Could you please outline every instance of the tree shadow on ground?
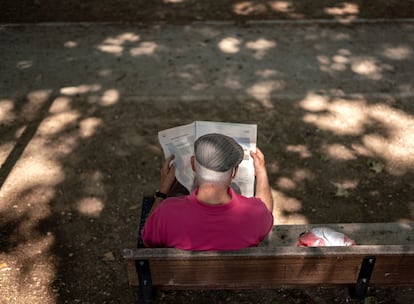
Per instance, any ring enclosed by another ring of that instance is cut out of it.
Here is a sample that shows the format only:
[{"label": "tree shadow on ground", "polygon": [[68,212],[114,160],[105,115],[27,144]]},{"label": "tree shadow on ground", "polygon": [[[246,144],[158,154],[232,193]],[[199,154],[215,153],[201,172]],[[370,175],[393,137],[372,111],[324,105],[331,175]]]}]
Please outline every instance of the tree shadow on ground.
[{"label": "tree shadow on ground", "polygon": [[[155,27],[143,28],[116,26],[77,26],[69,28],[43,27],[32,33],[29,27],[5,28],[0,43],[14,46],[4,52],[2,63],[9,73],[2,78],[0,104],[2,119],[2,162],[6,161],[16,147],[20,147],[12,162],[1,169],[4,176],[0,199],[1,227],[7,234],[2,240],[1,258],[13,265],[18,265],[2,278],[16,283],[10,290],[12,296],[25,287],[23,295],[34,302],[133,303],[134,292],[126,289],[126,277],[118,251],[135,243],[142,194],[153,191],[158,185],[158,170],[163,158],[157,139],[157,131],[197,120],[227,121],[258,124],[258,146],[264,151],[276,205],[276,223],[374,222],[412,220],[413,161],[412,152],[413,117],[411,72],[413,68],[412,25],[394,24],[384,29],[367,24],[357,26],[313,26],[306,28],[264,26],[226,27],[201,25],[190,27]],[[38,277],[46,292],[38,296],[32,277]],[[47,103],[47,116],[32,109]],[[27,41],[34,41],[28,49]]]}]

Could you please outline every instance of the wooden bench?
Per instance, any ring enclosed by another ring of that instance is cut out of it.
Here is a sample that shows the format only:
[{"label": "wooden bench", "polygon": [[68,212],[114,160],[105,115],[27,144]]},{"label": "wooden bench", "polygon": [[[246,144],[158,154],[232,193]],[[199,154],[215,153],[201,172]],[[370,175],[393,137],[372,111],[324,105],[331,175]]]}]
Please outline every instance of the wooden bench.
[{"label": "wooden bench", "polygon": [[[151,303],[155,288],[176,289],[246,289],[317,286],[336,286],[341,285],[350,287],[350,297],[363,299],[369,286],[414,285],[414,222],[402,224],[394,223],[307,225],[284,225],[274,226],[267,239],[260,246],[236,251],[216,252],[196,252],[165,248],[144,248],[139,237],[138,248],[123,250],[130,285],[139,286],[139,300],[143,303]],[[300,233],[317,226],[330,227],[346,234],[355,240],[360,245],[349,247],[318,247],[308,248],[295,246]],[[150,198],[144,199],[143,214],[140,227],[142,228],[148,208],[152,203]]]}]

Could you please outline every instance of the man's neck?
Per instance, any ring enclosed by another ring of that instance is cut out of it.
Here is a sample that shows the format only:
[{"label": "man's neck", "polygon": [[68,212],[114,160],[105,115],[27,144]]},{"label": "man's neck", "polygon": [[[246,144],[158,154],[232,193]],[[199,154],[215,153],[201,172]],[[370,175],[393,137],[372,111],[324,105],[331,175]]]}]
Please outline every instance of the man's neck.
[{"label": "man's neck", "polygon": [[222,185],[210,184],[204,184],[199,187],[197,195],[197,199],[202,202],[207,204],[214,205],[220,205],[225,204],[231,201],[231,197],[228,191],[228,187]]}]

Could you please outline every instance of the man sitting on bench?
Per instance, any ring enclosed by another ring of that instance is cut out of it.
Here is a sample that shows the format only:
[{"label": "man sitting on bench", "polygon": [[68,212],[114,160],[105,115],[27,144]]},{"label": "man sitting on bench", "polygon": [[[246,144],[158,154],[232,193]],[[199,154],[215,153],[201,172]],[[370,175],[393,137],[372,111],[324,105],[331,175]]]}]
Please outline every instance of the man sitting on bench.
[{"label": "man sitting on bench", "polygon": [[243,159],[244,153],[242,148],[233,138],[219,134],[208,134],[198,138],[194,144],[195,155],[191,159],[191,164],[195,174],[195,190],[189,195],[167,198],[175,181],[175,164],[170,165],[175,156],[170,156],[161,167],[161,185],[155,197],[155,201],[142,232],[142,239],[147,247],[170,247],[187,250],[235,250],[258,245],[266,236],[273,227],[273,218],[272,214],[273,204],[263,153],[259,150],[249,152],[253,159],[256,178],[256,192],[255,197],[246,197],[236,193],[230,185],[237,172],[238,166]]}]

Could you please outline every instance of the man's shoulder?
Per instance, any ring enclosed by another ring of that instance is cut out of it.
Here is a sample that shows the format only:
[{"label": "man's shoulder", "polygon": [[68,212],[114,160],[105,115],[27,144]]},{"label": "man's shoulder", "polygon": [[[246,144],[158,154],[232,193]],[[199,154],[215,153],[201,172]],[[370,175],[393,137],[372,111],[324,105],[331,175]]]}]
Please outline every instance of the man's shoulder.
[{"label": "man's shoulder", "polygon": [[239,200],[245,207],[253,209],[262,209],[268,211],[264,203],[260,198],[254,197],[247,197],[240,195],[238,196]]},{"label": "man's shoulder", "polygon": [[185,195],[187,196],[169,197],[162,202],[161,206],[164,208],[168,208],[180,206],[180,205],[188,203],[191,199],[189,195]]},{"label": "man's shoulder", "polygon": [[238,200],[246,203],[261,203],[261,201],[259,198],[252,196],[254,197],[248,197],[238,194],[237,193]]}]

